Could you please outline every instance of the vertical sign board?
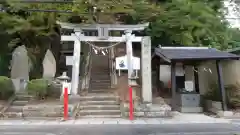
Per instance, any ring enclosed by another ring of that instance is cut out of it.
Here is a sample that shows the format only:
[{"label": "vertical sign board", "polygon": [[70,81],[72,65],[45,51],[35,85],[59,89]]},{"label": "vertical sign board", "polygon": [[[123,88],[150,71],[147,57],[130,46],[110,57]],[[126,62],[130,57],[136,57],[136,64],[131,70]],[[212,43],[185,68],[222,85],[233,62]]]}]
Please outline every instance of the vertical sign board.
[{"label": "vertical sign board", "polygon": [[152,92],[151,70],[151,40],[149,36],[144,36],[146,37],[143,37],[141,45],[141,49],[142,63],[141,61],[142,68],[141,73],[142,71],[142,94],[143,102],[147,103],[151,103],[152,101]]},{"label": "vertical sign board", "polygon": [[[115,69],[119,71],[119,77],[120,75],[120,70],[128,70],[128,64],[127,59],[128,61],[127,56],[127,55],[124,56],[116,57],[115,62]],[[136,70],[136,74],[139,69],[140,71],[140,58],[136,57],[132,57],[132,66],[133,70]]]},{"label": "vertical sign board", "polygon": [[74,62],[73,61],[73,56],[66,56],[66,65],[68,66],[72,66]]}]

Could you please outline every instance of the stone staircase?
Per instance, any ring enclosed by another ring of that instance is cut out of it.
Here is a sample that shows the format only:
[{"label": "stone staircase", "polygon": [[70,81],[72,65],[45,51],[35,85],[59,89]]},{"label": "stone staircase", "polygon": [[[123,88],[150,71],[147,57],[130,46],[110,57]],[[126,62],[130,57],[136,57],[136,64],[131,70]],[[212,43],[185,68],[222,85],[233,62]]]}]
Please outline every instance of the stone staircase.
[{"label": "stone staircase", "polygon": [[110,88],[109,90],[111,83],[109,70],[108,63],[108,56],[100,55],[93,55],[92,59],[91,74],[90,83],[90,87],[89,92],[92,93],[106,93],[107,91],[110,92]]},{"label": "stone staircase", "polygon": [[80,118],[117,118],[121,117],[120,105],[119,105],[118,101],[118,97],[112,94],[106,93],[91,93],[81,98],[79,110],[77,114],[77,117]]},{"label": "stone staircase", "polygon": [[90,84],[89,90],[87,95],[81,97],[80,106],[77,115],[78,118],[117,118],[121,117],[120,104],[118,103],[119,99],[119,97],[115,95],[114,94],[114,89],[111,89],[111,83],[109,71],[108,66],[108,56],[100,55],[93,55],[92,60]]},{"label": "stone staircase", "polygon": [[30,96],[23,92],[24,93],[17,93],[15,98],[10,105],[5,111],[4,113],[5,117],[10,118],[22,118],[23,116],[23,107],[28,104],[32,97],[33,96]]},{"label": "stone staircase", "polygon": [[104,93],[108,92],[107,93],[111,92],[111,86],[110,88],[111,83],[109,73],[107,69],[103,69],[99,71],[93,71],[91,72],[90,87],[89,92],[92,93]]}]

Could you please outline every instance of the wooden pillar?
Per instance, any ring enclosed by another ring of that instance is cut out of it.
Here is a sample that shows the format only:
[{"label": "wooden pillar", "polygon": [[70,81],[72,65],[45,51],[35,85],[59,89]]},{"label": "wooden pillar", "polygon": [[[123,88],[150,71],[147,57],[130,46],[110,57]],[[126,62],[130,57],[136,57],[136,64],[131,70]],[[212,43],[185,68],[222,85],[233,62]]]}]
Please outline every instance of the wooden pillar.
[{"label": "wooden pillar", "polygon": [[216,63],[217,71],[218,83],[220,91],[220,94],[222,102],[222,107],[223,111],[227,111],[227,104],[226,93],[224,85],[222,72],[222,68],[221,64],[219,60],[217,60]]},{"label": "wooden pillar", "polygon": [[172,103],[172,109],[173,111],[176,110],[176,64],[177,63],[173,62],[171,64],[171,86],[172,96],[172,100],[171,105]]},{"label": "wooden pillar", "polygon": [[194,67],[194,82],[195,86],[195,90],[198,94],[200,92],[199,89],[199,82],[198,69],[195,65]]},{"label": "wooden pillar", "polygon": [[160,61],[159,59],[157,63],[156,61],[157,65],[153,65],[156,66],[156,79],[155,77],[156,81],[155,84],[156,82],[157,91],[156,91],[159,95],[157,96],[160,96],[160,93],[159,92],[161,91],[160,86]]},{"label": "wooden pillar", "polygon": [[151,104],[152,102],[152,84],[151,61],[151,38],[148,36],[145,37],[144,36],[141,45],[141,61],[142,83],[142,98],[144,103],[148,103]]}]

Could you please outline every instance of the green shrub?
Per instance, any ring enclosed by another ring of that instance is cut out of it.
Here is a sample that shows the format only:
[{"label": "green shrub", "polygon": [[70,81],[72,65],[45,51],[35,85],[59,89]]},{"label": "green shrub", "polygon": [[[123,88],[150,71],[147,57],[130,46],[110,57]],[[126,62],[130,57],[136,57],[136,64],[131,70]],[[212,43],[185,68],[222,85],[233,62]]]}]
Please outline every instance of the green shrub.
[{"label": "green shrub", "polygon": [[205,99],[207,99],[215,101],[221,101],[221,94],[217,84],[213,83],[215,84],[212,84],[210,85],[209,90],[205,95],[205,97],[204,95]]},{"label": "green shrub", "polygon": [[32,95],[39,99],[42,99],[46,97],[48,92],[48,80],[42,79],[36,79],[29,81],[27,86],[27,90],[28,94]]},{"label": "green shrub", "polygon": [[47,95],[48,97],[59,98],[61,94],[61,85],[56,85],[58,84],[51,83],[48,88]]},{"label": "green shrub", "polygon": [[230,108],[236,108],[240,107],[240,84],[238,83],[234,84],[225,86],[226,91],[227,95],[228,105]]},{"label": "green shrub", "polygon": [[[233,108],[235,108],[240,107],[240,84],[236,83],[238,84],[225,85],[224,87],[225,87],[227,99],[228,107]],[[221,98],[220,89],[219,89],[217,84],[214,84],[210,85],[210,90],[206,93],[204,97],[206,98],[204,99],[207,99],[215,101],[221,101]]]},{"label": "green shrub", "polygon": [[0,98],[1,100],[5,100],[11,97],[14,93],[14,86],[11,79],[7,77],[3,76],[0,76],[0,88],[1,86],[0,91]]}]

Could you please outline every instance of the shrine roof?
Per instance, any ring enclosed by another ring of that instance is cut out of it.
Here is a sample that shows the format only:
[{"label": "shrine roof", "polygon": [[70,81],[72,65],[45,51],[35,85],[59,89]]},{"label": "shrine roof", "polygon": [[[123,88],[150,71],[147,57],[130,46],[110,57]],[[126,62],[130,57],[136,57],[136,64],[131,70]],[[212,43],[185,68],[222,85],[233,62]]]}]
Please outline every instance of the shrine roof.
[{"label": "shrine roof", "polygon": [[215,60],[234,59],[239,59],[240,57],[240,56],[230,53],[218,50],[214,48],[200,47],[161,47],[159,48],[155,48],[155,52],[154,50],[155,55],[156,55],[167,61],[176,60],[174,61],[181,60]]}]

